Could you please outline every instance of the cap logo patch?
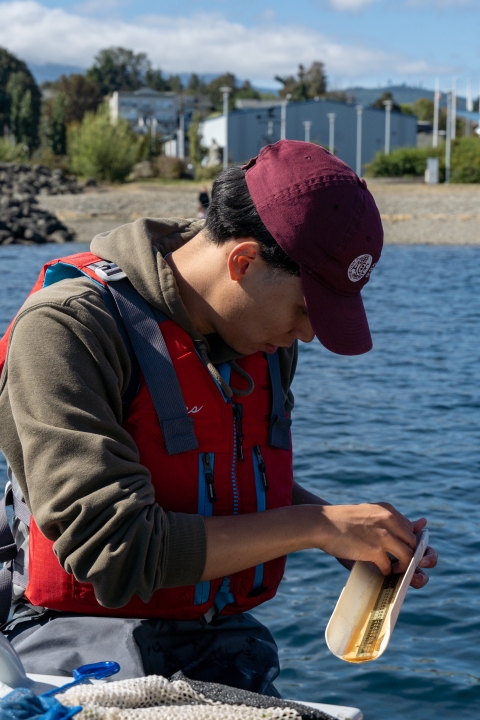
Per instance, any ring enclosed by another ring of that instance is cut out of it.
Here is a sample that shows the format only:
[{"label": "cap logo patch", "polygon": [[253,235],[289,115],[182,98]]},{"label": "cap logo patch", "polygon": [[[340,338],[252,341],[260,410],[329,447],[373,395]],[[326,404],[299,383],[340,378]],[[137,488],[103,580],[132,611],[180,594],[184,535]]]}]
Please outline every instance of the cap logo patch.
[{"label": "cap logo patch", "polygon": [[373,259],[371,255],[367,254],[363,254],[355,259],[350,265],[348,269],[348,278],[353,282],[357,282],[364,278],[367,274],[372,264]]}]

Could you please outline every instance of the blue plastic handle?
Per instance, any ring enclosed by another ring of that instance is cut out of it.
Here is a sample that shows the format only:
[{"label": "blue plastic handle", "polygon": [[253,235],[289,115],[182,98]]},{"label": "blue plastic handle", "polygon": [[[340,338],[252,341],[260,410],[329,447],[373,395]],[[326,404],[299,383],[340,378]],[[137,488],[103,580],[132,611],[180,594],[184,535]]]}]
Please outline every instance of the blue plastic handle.
[{"label": "blue plastic handle", "polygon": [[112,676],[120,671],[120,665],[113,661],[104,661],[96,663],[84,665],[74,670],[72,674],[75,680],[86,679],[92,678],[98,680]]},{"label": "blue plastic handle", "polygon": [[87,680],[92,679],[100,680],[112,676],[120,671],[120,665],[113,661],[104,661],[96,663],[83,665],[73,671],[74,681],[57,688],[54,688],[42,694],[40,697],[47,697],[62,693],[68,689],[77,685],[81,684]]}]

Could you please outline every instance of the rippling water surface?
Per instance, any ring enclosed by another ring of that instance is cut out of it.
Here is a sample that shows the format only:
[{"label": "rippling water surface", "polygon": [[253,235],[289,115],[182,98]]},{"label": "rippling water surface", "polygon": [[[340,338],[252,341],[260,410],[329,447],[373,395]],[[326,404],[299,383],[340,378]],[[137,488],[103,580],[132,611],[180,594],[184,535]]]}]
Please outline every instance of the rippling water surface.
[{"label": "rippling water surface", "polygon": [[[289,557],[285,581],[275,599],[258,610],[255,615],[270,626],[280,647],[282,673],[277,684],[284,697],[361,706],[367,720],[456,718],[477,719],[480,711],[480,536],[479,532],[480,424],[480,248],[458,247],[389,246],[364,293],[374,339],[374,352],[358,358],[343,358],[329,353],[316,342],[302,347],[295,385],[294,441],[296,477],[310,489],[337,503],[388,500],[410,517],[428,516],[432,543],[440,552],[440,562],[425,590],[409,592],[388,650],[380,660],[362,666],[345,664],[329,653],[324,640],[324,630],[346,578],[346,571],[331,558],[313,550]],[[0,247],[0,332],[17,310],[43,262],[60,254],[58,247]],[[0,459],[0,478],[5,478],[5,462]]]}]

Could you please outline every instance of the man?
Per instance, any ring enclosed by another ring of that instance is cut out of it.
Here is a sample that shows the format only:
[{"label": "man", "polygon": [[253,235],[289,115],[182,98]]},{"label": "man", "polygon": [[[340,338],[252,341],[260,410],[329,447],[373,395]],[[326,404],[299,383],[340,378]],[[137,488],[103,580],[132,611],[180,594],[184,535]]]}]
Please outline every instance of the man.
[{"label": "man", "polygon": [[[94,238],[90,255],[76,256],[46,270],[45,283],[60,269],[65,278],[33,294],[22,308],[11,330],[8,355],[0,387],[0,445],[9,462],[14,491],[23,496],[31,512],[29,582],[24,596],[18,599],[5,630],[29,671],[66,674],[79,664],[105,659],[118,660],[126,677],[154,673],[170,676],[181,669],[188,677],[219,682],[274,695],[273,681],[279,671],[276,646],[269,632],[245,611],[274,596],[283,575],[285,554],[316,547],[336,557],[373,561],[383,573],[401,572],[406,569],[425,519],[411,522],[388,504],[331,506],[293,481],[289,424],[294,402],[290,388],[297,359],[297,341],[311,342],[315,335],[331,351],[352,356],[369,351],[372,344],[360,293],[381,253],[383,234],[378,211],[364,181],[322,147],[284,140],[266,148],[244,168],[229,168],[216,179],[206,222],[144,219]],[[437,555],[430,548],[421,564],[433,568]],[[145,359],[153,345],[158,348],[154,369]],[[412,583],[420,588],[428,577],[419,569]],[[118,320],[109,293],[114,297],[129,333]],[[112,277],[108,292],[97,280]],[[141,368],[136,372],[130,340]]]}]

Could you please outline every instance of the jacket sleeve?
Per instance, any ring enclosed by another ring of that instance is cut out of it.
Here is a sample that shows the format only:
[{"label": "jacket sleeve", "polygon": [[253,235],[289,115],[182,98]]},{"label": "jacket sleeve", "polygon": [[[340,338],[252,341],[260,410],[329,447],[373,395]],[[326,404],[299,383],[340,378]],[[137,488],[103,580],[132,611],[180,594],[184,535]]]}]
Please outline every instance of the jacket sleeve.
[{"label": "jacket sleeve", "polygon": [[65,300],[65,284],[61,283],[35,294],[26,304],[16,321],[10,343],[6,376],[11,410],[23,457],[23,468],[13,467],[35,521],[44,535],[54,542],[54,550],[62,567],[81,581],[92,582],[98,602],[107,607],[116,608],[125,605],[135,594],[147,602],[156,589],[196,583],[202,575],[206,554],[206,538],[203,520],[199,515],[164,512],[155,500],[149,472],[139,461],[139,454],[133,439],[121,426],[122,409],[121,395],[129,380],[130,362],[114,321],[88,280],[67,281],[75,291]]}]

